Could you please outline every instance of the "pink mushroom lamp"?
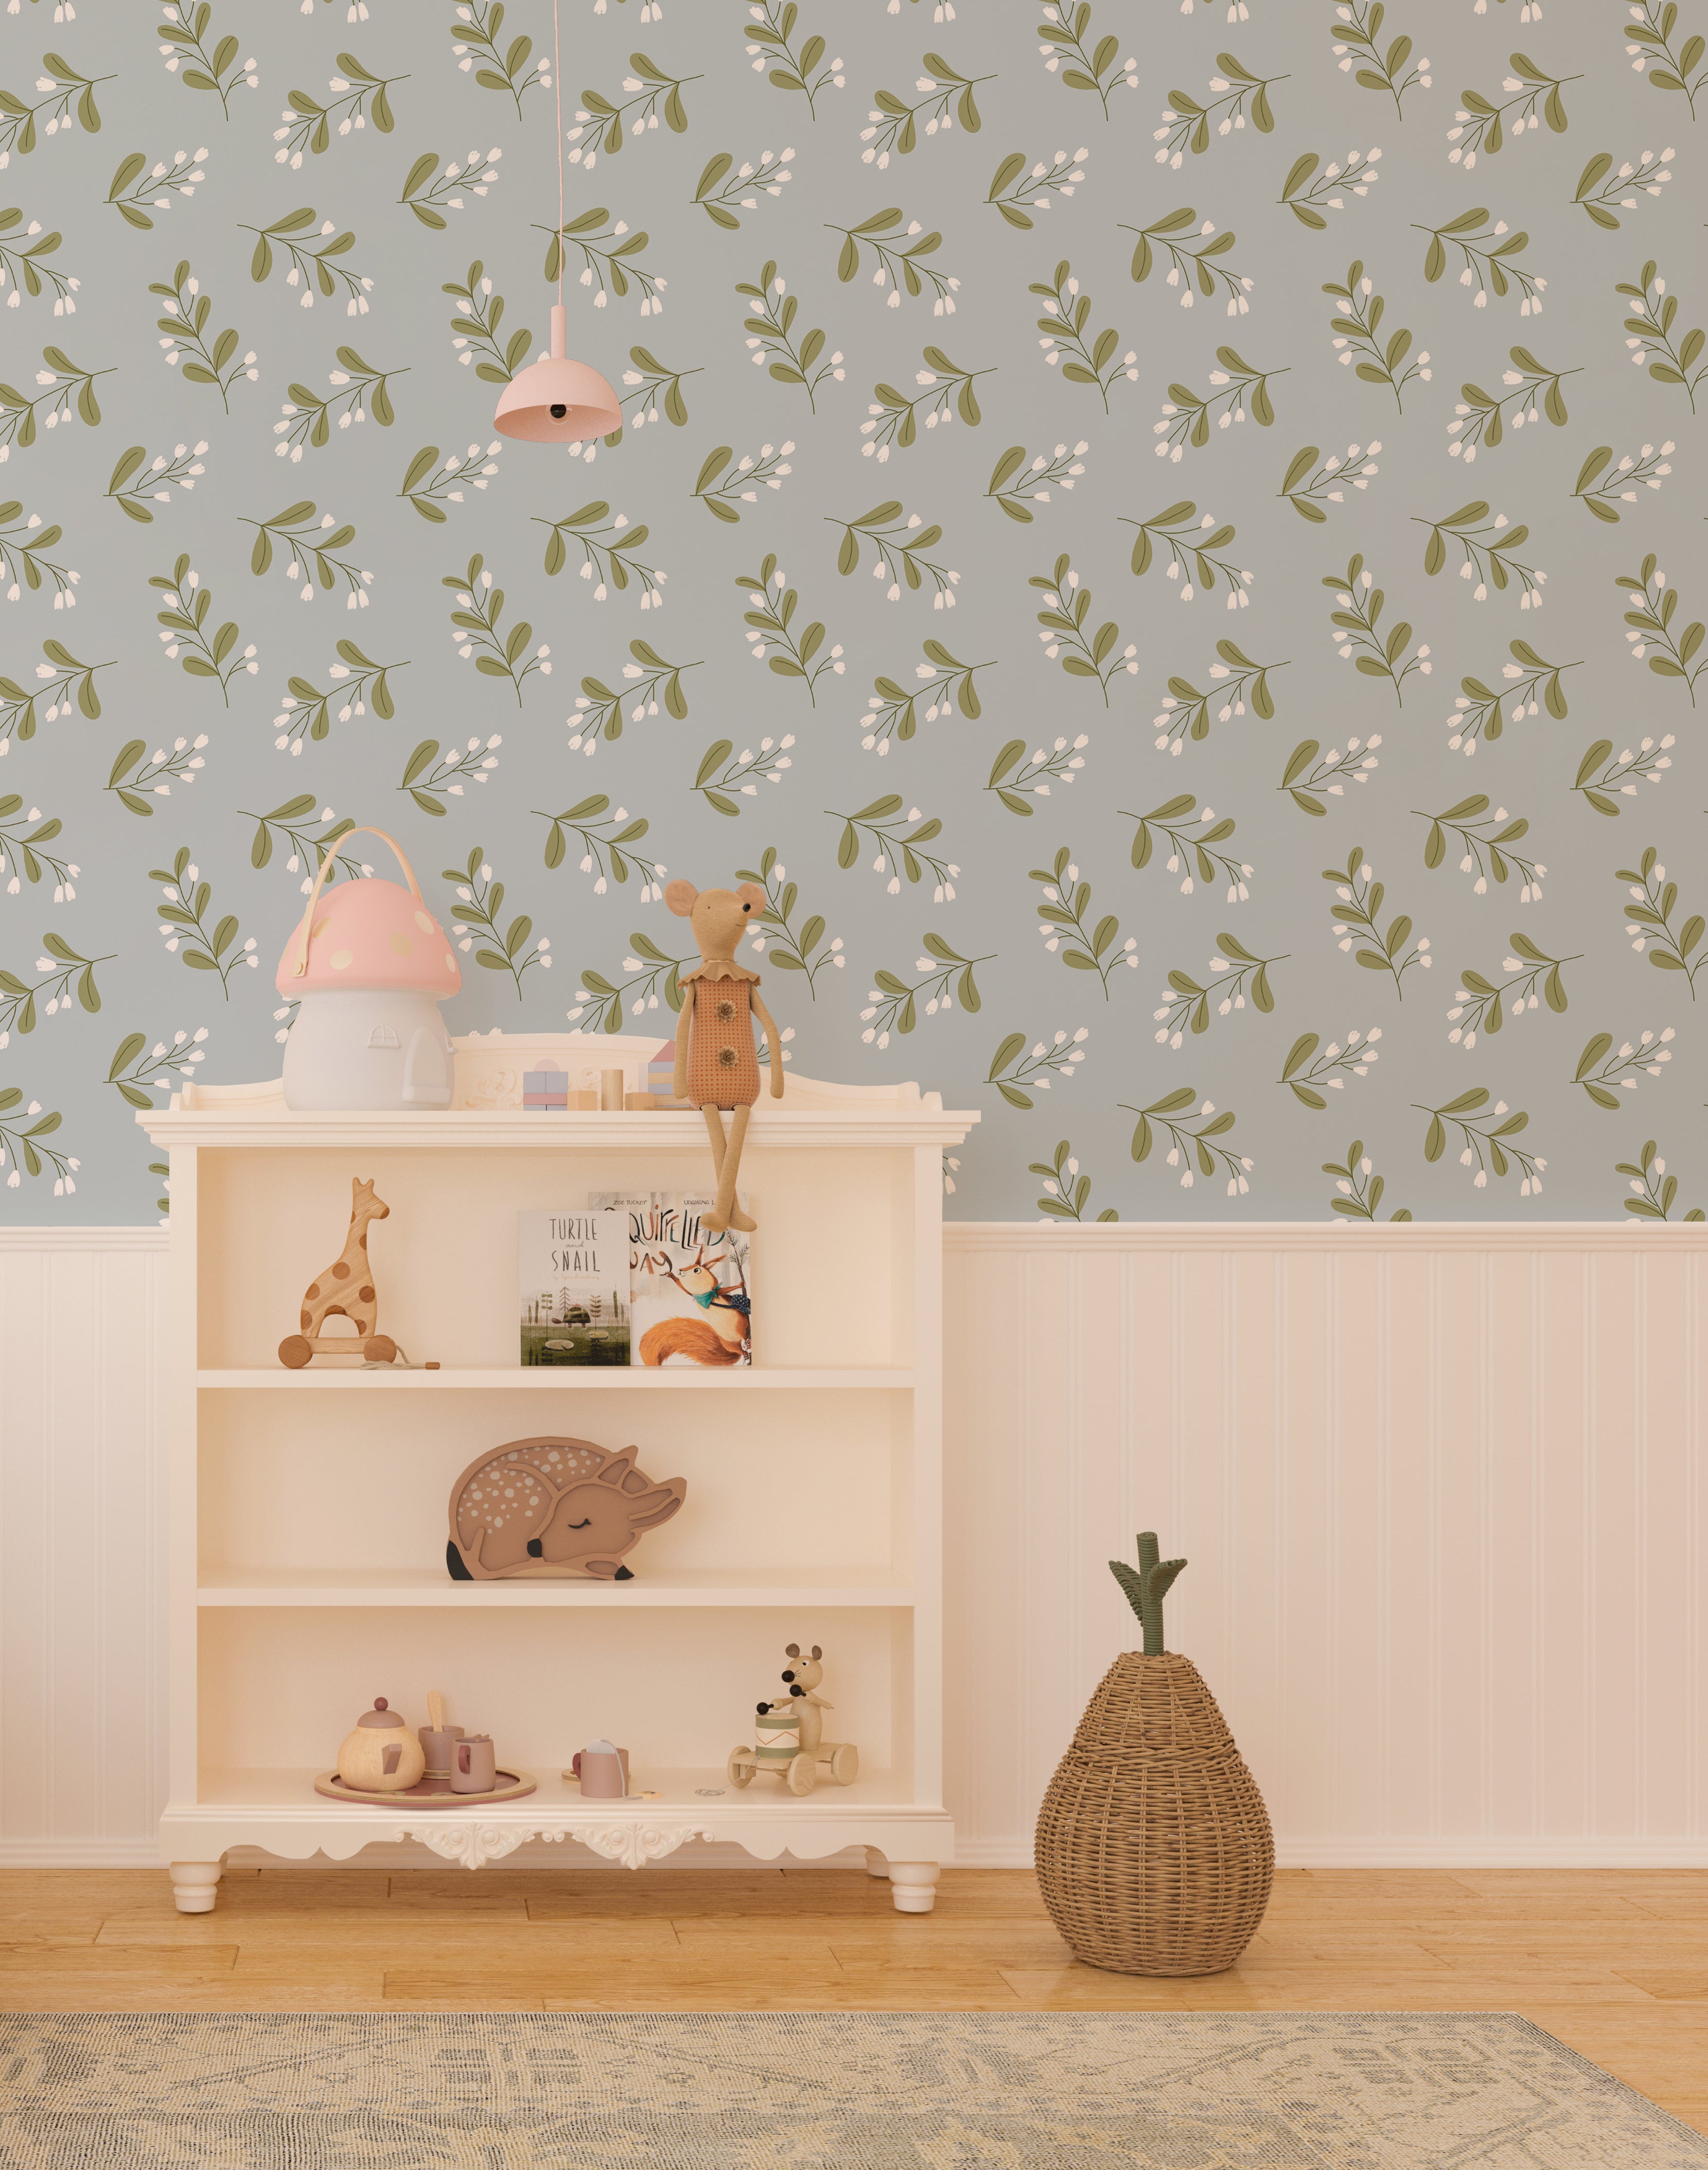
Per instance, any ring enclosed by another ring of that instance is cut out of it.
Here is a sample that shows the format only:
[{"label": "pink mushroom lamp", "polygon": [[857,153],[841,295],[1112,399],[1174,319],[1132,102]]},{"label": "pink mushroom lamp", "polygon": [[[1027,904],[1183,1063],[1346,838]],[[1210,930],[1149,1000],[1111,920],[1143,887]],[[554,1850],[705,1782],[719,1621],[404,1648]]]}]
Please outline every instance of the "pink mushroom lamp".
[{"label": "pink mushroom lamp", "polygon": [[345,837],[368,832],[391,846],[410,886],[373,877],[340,883],[321,895],[335,858],[329,853],[318,876],[306,910],[286,943],[275,981],[281,996],[300,1004],[285,1048],[283,1088],[286,1104],[293,1109],[442,1109],[451,1104],[454,1054],[437,1005],[462,986],[452,943],[424,904],[415,875],[401,848],[384,831],[358,827]]}]

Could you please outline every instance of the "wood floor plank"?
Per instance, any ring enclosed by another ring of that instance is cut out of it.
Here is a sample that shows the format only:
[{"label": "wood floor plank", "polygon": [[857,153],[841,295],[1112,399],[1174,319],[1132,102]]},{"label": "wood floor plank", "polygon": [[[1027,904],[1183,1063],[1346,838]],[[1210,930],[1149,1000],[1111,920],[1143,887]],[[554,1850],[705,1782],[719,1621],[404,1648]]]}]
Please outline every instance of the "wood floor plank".
[{"label": "wood floor plank", "polygon": [[1620,1969],[1624,1978],[1649,1996],[1662,2002],[1708,2005],[1708,1966],[1700,1965],[1695,1968]]},{"label": "wood floor plank", "polygon": [[1373,1900],[1363,1905],[1352,1899],[1335,1898],[1310,1906],[1294,1898],[1284,1904],[1272,1902],[1265,1919],[1272,1926],[1306,1920],[1395,1928],[1414,1933],[1424,1927],[1464,1923],[1499,1924],[1555,1921],[1566,1916],[1575,1921],[1647,1926],[1646,1911],[1624,1899],[1550,1900],[1545,1898],[1516,1896],[1480,1901],[1471,1897],[1450,1898],[1436,1905],[1418,1900]]},{"label": "wood floor plank", "polygon": [[597,1990],[547,2000],[548,2010],[940,2010],[973,2011],[1020,2009],[1020,2001],[995,1968],[945,1972],[927,1982],[913,1972],[858,1971],[832,1975],[798,1975],[794,1970],[762,1970],[739,1979],[731,1974],[696,1982],[656,1983],[642,1978],[628,1983],[602,1999]]},{"label": "wood floor plank", "polygon": [[391,1916],[363,1909],[340,1917],[335,1939],[329,1938],[326,1922],[289,1915],[218,1927],[218,1915],[179,1917],[169,1922],[134,1924],[126,1917],[110,1917],[94,1943],[102,1949],[156,1943],[185,1949],[236,1935],[244,1953],[273,1954],[281,1958],[325,1956],[330,1946],[355,1960],[431,1961],[437,1958],[478,1954],[497,1960],[516,1953],[640,1960],[679,1954],[682,1947],[669,1921],[628,1922],[600,1916],[595,1923],[533,1924],[524,1913],[436,1921],[420,1912]]},{"label": "wood floor plank", "polygon": [[[802,1911],[801,1904],[779,1884],[761,1895],[732,1896],[721,1901],[715,1893],[701,1895],[645,1886],[626,1895],[622,1911],[632,1919],[662,1919],[684,1924],[692,1920],[711,1921],[738,1920],[747,1924],[790,1921]],[[829,1913],[857,1917],[875,1911],[893,1912],[888,1884],[875,1884],[863,1876],[847,1879],[852,1889],[842,1894],[817,1893],[806,1904],[814,1916]],[[527,1900],[529,1919],[540,1921],[575,1921],[592,1911],[586,1900],[542,1895]]]}]

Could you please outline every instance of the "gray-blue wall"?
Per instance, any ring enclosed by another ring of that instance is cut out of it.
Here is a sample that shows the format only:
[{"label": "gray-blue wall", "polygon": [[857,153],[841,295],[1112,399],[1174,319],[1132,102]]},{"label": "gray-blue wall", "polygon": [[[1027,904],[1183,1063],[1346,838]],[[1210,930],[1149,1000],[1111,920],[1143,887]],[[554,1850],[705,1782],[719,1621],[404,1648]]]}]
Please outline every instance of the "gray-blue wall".
[{"label": "gray-blue wall", "polygon": [[[33,259],[41,292],[0,313],[0,1195],[13,1220],[153,1217],[160,1189],[128,1098],[157,1101],[159,1044],[206,1029],[201,1075],[274,1074],[282,1023],[270,975],[302,905],[281,823],[312,839],[353,817],[392,830],[439,911],[485,860],[501,936],[466,972],[452,1029],[597,1029],[639,984],[672,1029],[664,959],[689,953],[648,882],[655,862],[705,885],[768,869],[787,932],[768,929],[767,992],[805,1074],[917,1078],[985,1120],[961,1157],[951,1214],[1063,1211],[1034,1168],[1070,1140],[1085,1216],[1316,1217],[1370,1197],[1382,1216],[1619,1216],[1632,1183],[1674,1217],[1708,1197],[1702,1108],[1695,1085],[1704,788],[1693,676],[1708,591],[1698,469],[1708,317],[1693,99],[1708,91],[1687,3],[1663,57],[1634,72],[1641,23],[1591,0],[1380,8],[1095,3],[1063,26],[999,0],[674,0],[651,10],[566,0],[564,123],[596,93],[643,126],[566,173],[570,351],[602,370],[645,425],[583,461],[557,447],[503,446],[478,362],[543,350],[553,290],[541,275],[556,218],[550,14],[537,0],[506,10],[490,53],[458,52],[469,10],[213,0],[199,56],[118,0],[0,21],[7,301]],[[458,656],[453,579],[483,559],[518,684]],[[286,537],[258,578],[256,522],[351,530],[323,588]],[[665,578],[602,600],[567,516]],[[746,576],[780,564],[795,643],[760,660]],[[914,521],[921,585],[890,600],[864,532]],[[183,559],[218,674],[158,637]],[[588,682],[653,702],[575,751]],[[459,346],[451,286],[490,280],[490,348]],[[1472,757],[1453,745],[1463,680],[1504,697]],[[290,388],[333,401],[329,441],[291,457]],[[810,397],[749,294],[812,339]],[[340,427],[340,348],[388,375]],[[289,281],[288,239],[329,252],[331,296]],[[345,719],[340,654],[390,668]],[[879,249],[940,242],[898,296]],[[1630,582],[1678,605],[1642,646]],[[474,153],[485,194],[415,174]],[[169,328],[209,300],[200,361]],[[1336,611],[1381,594],[1373,644]],[[1454,423],[1484,428],[1475,462],[1450,457]],[[147,471],[184,446],[193,492]],[[1082,352],[1039,327],[1084,309]],[[1061,446],[1047,502],[1020,493]],[[56,313],[56,275],[74,279],[75,313]]]}]

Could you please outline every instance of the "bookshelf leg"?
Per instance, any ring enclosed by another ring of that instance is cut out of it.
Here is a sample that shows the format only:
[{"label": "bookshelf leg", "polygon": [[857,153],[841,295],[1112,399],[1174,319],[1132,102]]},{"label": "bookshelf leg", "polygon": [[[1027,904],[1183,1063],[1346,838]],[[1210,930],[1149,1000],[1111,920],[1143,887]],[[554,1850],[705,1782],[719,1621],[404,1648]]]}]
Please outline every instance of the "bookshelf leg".
[{"label": "bookshelf leg", "polygon": [[222,1864],[218,1861],[202,1863],[174,1863],[170,1865],[169,1873],[176,1909],[182,1913],[205,1913],[215,1911],[217,1886],[222,1874]]},{"label": "bookshelf leg", "polygon": [[891,1862],[888,1866],[894,1905],[898,1912],[928,1913],[934,1909],[935,1888],[940,1871],[938,1863],[911,1863]]},{"label": "bookshelf leg", "polygon": [[877,1849],[869,1847],[866,1851],[866,1873],[870,1879],[886,1880],[890,1878],[890,1871],[886,1859]]}]

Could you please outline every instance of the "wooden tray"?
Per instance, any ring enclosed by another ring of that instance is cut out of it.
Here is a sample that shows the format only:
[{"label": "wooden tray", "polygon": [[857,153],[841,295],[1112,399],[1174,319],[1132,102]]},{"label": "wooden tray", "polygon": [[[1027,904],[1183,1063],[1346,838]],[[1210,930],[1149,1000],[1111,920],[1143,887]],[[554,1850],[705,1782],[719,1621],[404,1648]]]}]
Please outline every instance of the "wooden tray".
[{"label": "wooden tray", "polygon": [[537,1790],[537,1781],[531,1772],[500,1769],[495,1788],[482,1793],[452,1793],[448,1777],[425,1778],[410,1788],[387,1793],[357,1790],[347,1786],[334,1770],[321,1774],[314,1780],[314,1791],[324,1798],[357,1805],[437,1809],[480,1807],[524,1797]]}]

